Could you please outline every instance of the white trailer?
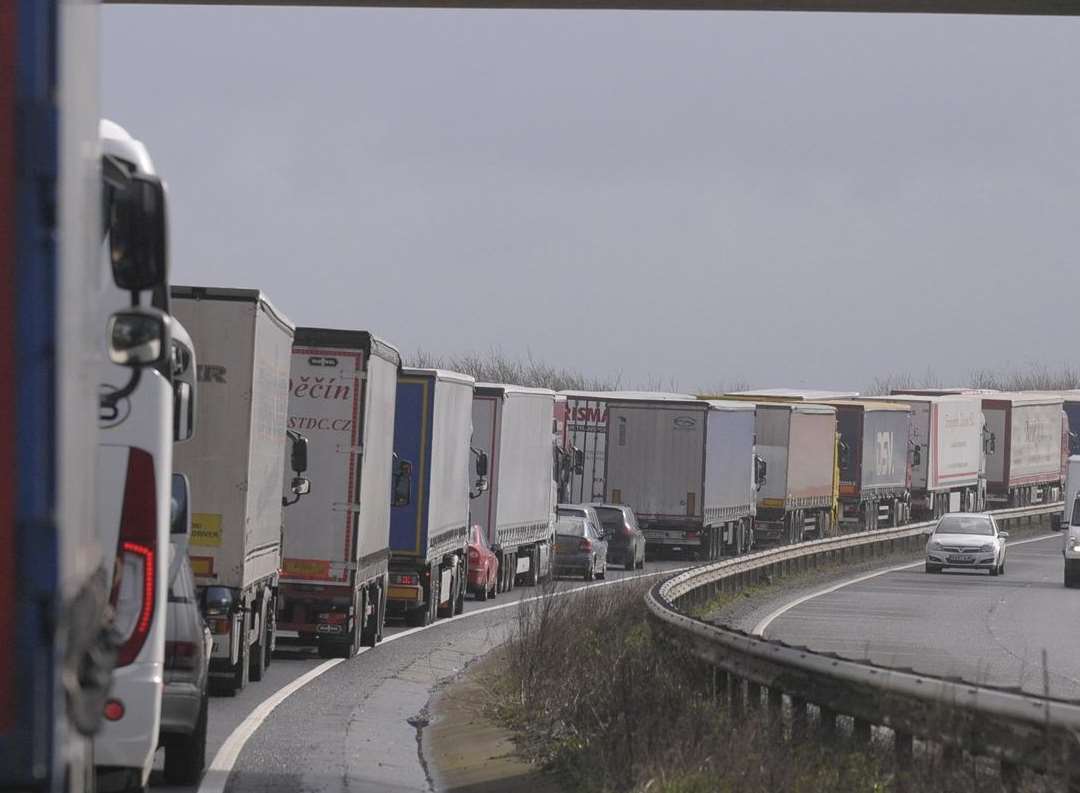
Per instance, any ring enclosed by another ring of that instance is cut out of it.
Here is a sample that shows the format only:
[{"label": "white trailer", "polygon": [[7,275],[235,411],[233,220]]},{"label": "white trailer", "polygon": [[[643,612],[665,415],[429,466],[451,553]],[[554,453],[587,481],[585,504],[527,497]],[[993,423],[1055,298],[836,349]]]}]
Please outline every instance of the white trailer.
[{"label": "white trailer", "polygon": [[290,362],[294,325],[257,290],[178,286],[172,288],[172,309],[187,329],[200,356],[197,370],[200,392],[197,411],[198,432],[192,440],[175,448],[174,463],[191,481],[192,534],[189,547],[192,567],[214,639],[210,678],[235,693],[250,679],[261,680],[276,639],[274,618],[281,560],[282,504]]},{"label": "white trailer", "polygon": [[1067,459],[1066,475],[1063,490],[1064,495],[1062,513],[1051,517],[1052,528],[1058,530],[1070,526],[1077,494],[1080,494],[1080,455],[1072,455]]},{"label": "white trailer", "polygon": [[565,390],[558,393],[565,398],[565,423],[562,446],[574,456],[574,465],[567,485],[559,497],[562,503],[579,503],[602,502],[606,488],[605,468],[608,415],[608,402],[615,400],[624,401],[672,399],[685,401],[695,399],[694,395],[677,393],[622,391],[589,391]]},{"label": "white trailer", "polygon": [[987,500],[998,505],[1019,506],[1058,500],[1069,446],[1068,427],[1062,396],[1043,393],[1000,393],[982,397],[982,411],[990,437],[994,440],[986,461]]},{"label": "white trailer", "polygon": [[838,497],[836,410],[831,406],[797,402],[758,402],[756,416],[756,450],[768,468],[764,484],[758,491],[754,535],[754,542],[789,543],[826,536],[832,532]]},{"label": "white trailer", "polygon": [[657,399],[651,402],[641,398],[630,401],[608,402],[608,434],[606,446],[607,502],[631,505],[651,550],[683,551],[701,559],[717,559],[724,553],[735,554],[749,549],[752,541],[751,524],[755,509],[754,404],[749,402]]},{"label": "white trailer", "polygon": [[282,572],[277,602],[277,626],[279,635],[317,646],[322,657],[353,656],[361,646],[374,646],[382,636],[387,604],[390,515],[396,387],[401,355],[395,348],[366,331],[299,327],[294,336],[289,377],[288,429],[303,434],[308,440],[307,470],[313,484],[311,493],[285,511]]},{"label": "white trailer", "polygon": [[489,488],[472,501],[471,523],[479,526],[500,563],[499,591],[509,591],[517,581],[533,586],[549,574],[555,508],[552,447],[553,441],[552,422],[556,392],[501,384],[477,383],[474,390],[473,407],[473,446],[487,455],[489,462]]},{"label": "white trailer", "polygon": [[390,614],[404,618],[409,625],[420,626],[463,611],[467,580],[467,547],[469,523],[471,474],[475,465],[471,448],[474,377],[442,370],[402,368],[397,383],[397,408],[394,423],[394,454],[409,467],[411,498],[396,503],[390,514]]}]

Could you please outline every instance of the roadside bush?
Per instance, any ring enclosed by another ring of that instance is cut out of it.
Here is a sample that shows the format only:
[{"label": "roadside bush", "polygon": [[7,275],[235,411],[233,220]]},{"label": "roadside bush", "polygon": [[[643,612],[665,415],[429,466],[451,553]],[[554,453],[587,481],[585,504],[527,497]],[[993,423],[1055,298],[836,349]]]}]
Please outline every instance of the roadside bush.
[{"label": "roadside bush", "polygon": [[[644,586],[632,585],[592,588],[567,596],[555,596],[558,588],[548,585],[543,597],[519,607],[517,624],[497,680],[491,686],[494,715],[517,732],[522,753],[559,775],[568,793],[607,793],[611,791],[648,791],[654,793],[766,793],[870,792],[899,790],[891,752],[880,735],[868,746],[856,744],[844,735],[828,745],[813,738],[798,743],[786,739],[791,725],[777,725],[763,707],[736,711],[715,694],[712,672],[701,662],[656,634],[644,613]],[[923,748],[918,766],[907,775],[907,790],[951,792],[1003,790],[995,764],[968,758],[945,758],[936,750]],[[1050,781],[1029,774],[1014,791],[1054,791]]]}]

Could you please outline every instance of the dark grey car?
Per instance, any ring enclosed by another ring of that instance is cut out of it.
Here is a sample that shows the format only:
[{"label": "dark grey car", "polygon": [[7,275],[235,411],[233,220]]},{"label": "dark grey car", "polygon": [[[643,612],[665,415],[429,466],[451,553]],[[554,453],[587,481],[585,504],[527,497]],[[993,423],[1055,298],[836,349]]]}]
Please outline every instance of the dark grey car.
[{"label": "dark grey car", "polygon": [[593,508],[598,513],[608,546],[608,558],[610,562],[622,564],[625,569],[644,569],[646,540],[639,527],[633,509],[627,505],[605,504],[594,504]]},{"label": "dark grey car", "polygon": [[591,519],[573,516],[559,517],[555,524],[554,567],[556,575],[581,575],[586,581],[606,577],[607,559],[607,544],[604,540],[598,523]]},{"label": "dark grey car", "polygon": [[199,781],[205,766],[208,710],[208,674],[212,637],[200,610],[191,566],[185,549],[176,550],[174,545],[174,558],[171,565],[167,607],[164,676],[159,744],[165,748],[165,780],[171,784],[193,785]]},{"label": "dark grey car", "polygon": [[604,524],[600,519],[599,512],[596,511],[596,506],[591,503],[559,503],[555,508],[555,514],[556,518],[580,518],[586,521],[591,521],[596,528],[596,534],[601,535],[606,534],[604,528]]}]

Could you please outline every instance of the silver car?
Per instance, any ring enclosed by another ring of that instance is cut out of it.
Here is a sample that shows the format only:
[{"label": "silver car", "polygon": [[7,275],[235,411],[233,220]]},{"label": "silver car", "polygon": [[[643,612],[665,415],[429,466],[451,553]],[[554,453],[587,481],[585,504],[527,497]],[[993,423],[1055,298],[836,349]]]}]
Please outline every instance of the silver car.
[{"label": "silver car", "polygon": [[987,570],[992,577],[1005,573],[1007,532],[999,530],[993,517],[984,513],[952,513],[942,517],[932,531],[926,546],[925,572],[930,573],[939,573],[945,568],[962,568]]},{"label": "silver car", "polygon": [[198,782],[205,766],[208,710],[208,671],[213,639],[200,610],[193,574],[186,551],[182,550],[175,555],[171,566],[166,621],[165,659],[159,742],[165,749],[164,777],[169,784],[192,785]]},{"label": "silver car", "polygon": [[607,559],[607,544],[604,540],[602,530],[598,522],[588,518],[572,517],[560,517],[555,524],[554,566],[556,575],[582,575],[585,581],[606,577]]}]

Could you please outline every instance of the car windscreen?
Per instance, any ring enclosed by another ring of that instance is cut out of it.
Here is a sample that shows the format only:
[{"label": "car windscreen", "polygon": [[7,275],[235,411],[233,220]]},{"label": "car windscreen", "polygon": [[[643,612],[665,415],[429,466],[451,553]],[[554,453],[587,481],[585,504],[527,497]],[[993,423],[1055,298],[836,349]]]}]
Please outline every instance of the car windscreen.
[{"label": "car windscreen", "polygon": [[940,521],[935,533],[940,534],[993,535],[993,530],[989,519],[981,516],[945,516]]},{"label": "car windscreen", "polygon": [[1072,513],[1072,519],[1069,525],[1075,526],[1080,525],[1080,497],[1074,500],[1074,505]]}]

